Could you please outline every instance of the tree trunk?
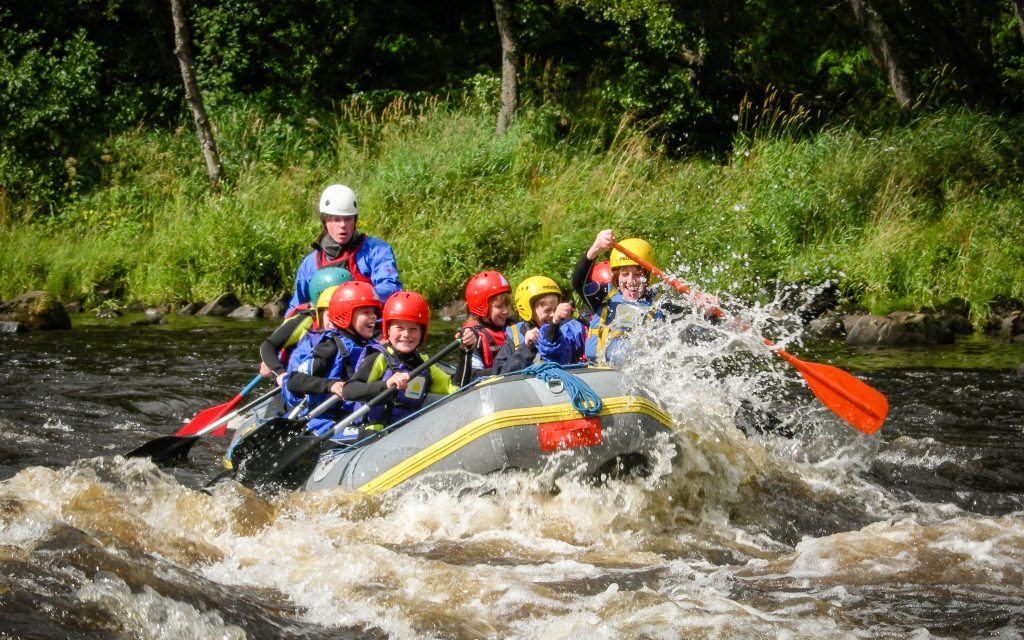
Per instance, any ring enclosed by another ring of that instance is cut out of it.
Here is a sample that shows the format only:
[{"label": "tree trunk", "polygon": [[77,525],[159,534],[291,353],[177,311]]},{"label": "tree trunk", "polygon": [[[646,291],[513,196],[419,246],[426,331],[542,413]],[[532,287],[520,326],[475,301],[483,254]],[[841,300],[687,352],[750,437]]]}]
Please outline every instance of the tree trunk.
[{"label": "tree trunk", "polygon": [[502,65],[501,106],[498,118],[496,131],[499,136],[504,134],[507,130],[515,116],[518,90],[518,45],[512,22],[512,0],[493,0],[502,49]]},{"label": "tree trunk", "polygon": [[902,112],[906,113],[913,107],[914,95],[911,79],[904,56],[891,32],[885,23],[882,17],[872,4],[871,0],[849,0],[863,38],[875,63],[885,75]]},{"label": "tree trunk", "polygon": [[194,65],[189,43],[188,33],[181,0],[170,0],[174,29],[175,51],[179,63],[186,96],[194,118],[198,138],[204,154],[211,187],[215,190],[219,189],[223,173],[213,133],[208,120],[202,97],[194,72]]},{"label": "tree trunk", "polygon": [[1013,7],[1019,29],[1021,33],[1022,39],[1024,39],[1024,0],[1012,0]]}]

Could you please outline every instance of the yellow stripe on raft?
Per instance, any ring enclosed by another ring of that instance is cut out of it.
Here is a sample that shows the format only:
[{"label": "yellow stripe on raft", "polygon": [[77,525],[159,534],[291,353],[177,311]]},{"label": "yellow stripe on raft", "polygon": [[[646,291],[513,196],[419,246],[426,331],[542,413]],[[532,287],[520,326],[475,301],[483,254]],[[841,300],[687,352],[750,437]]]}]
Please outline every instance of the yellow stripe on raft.
[{"label": "yellow stripe on raft", "polygon": [[[365,493],[376,493],[388,490],[396,486],[482,436],[500,429],[580,418],[581,414],[569,403],[555,405],[500,411],[477,419],[432,445],[416,453],[357,489]],[[652,401],[642,396],[621,396],[604,399],[600,417],[626,413],[639,413],[653,418],[670,429],[673,420]]]}]

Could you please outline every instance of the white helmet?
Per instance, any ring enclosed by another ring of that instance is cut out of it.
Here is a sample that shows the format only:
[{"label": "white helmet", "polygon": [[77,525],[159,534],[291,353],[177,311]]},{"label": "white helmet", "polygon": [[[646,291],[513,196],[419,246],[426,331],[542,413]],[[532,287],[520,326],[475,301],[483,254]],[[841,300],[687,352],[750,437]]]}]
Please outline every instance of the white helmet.
[{"label": "white helmet", "polygon": [[321,194],[319,205],[320,214],[332,216],[354,216],[358,215],[356,196],[355,192],[347,186],[340,184],[334,184],[327,187]]}]

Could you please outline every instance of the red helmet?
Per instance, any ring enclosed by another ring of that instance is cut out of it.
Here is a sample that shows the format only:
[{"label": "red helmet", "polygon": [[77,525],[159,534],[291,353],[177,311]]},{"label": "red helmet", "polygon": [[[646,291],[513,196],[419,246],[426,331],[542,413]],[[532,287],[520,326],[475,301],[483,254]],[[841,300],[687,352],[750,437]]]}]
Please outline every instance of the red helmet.
[{"label": "red helmet", "polygon": [[506,278],[500,273],[496,271],[484,271],[473,276],[467,283],[465,291],[465,297],[469,313],[476,316],[483,317],[488,316],[489,299],[496,295],[504,293],[511,293],[512,289]]},{"label": "red helmet", "polygon": [[421,324],[423,328],[421,343],[425,340],[429,326],[430,312],[427,302],[419,293],[407,291],[400,291],[392,294],[385,303],[383,309],[383,333],[386,339],[389,331],[389,322],[396,320],[404,320]]},{"label": "red helmet", "polygon": [[612,276],[610,262],[608,261],[603,261],[593,265],[590,274],[590,280],[599,284],[606,284],[612,281]]},{"label": "red helmet", "polygon": [[380,299],[371,283],[360,281],[349,281],[338,286],[330,298],[328,309],[328,318],[332,324],[341,329],[347,329],[351,326],[352,316],[355,309],[362,307],[374,307],[380,315],[382,306]]}]

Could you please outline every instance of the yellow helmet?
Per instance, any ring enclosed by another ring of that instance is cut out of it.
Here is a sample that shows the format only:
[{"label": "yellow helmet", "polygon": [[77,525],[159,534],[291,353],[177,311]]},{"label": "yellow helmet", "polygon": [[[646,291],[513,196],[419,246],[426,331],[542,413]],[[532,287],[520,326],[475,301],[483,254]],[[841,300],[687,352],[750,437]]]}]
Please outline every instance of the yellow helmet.
[{"label": "yellow helmet", "polygon": [[315,307],[318,311],[329,307],[330,300],[334,292],[338,289],[339,285],[335,285],[324,289],[320,294],[316,302]]},{"label": "yellow helmet", "polygon": [[[652,264],[654,263],[654,258],[653,251],[649,243],[644,240],[637,238],[631,238],[620,241],[621,245],[645,261]],[[615,269],[625,266],[642,266],[626,256],[617,249],[613,248],[610,254],[610,268]]]},{"label": "yellow helmet", "polygon": [[545,276],[531,276],[522,281],[517,287],[514,294],[514,303],[521,319],[528,322],[533,318],[532,302],[534,298],[544,295],[554,294],[561,297],[562,291],[554,280]]}]

